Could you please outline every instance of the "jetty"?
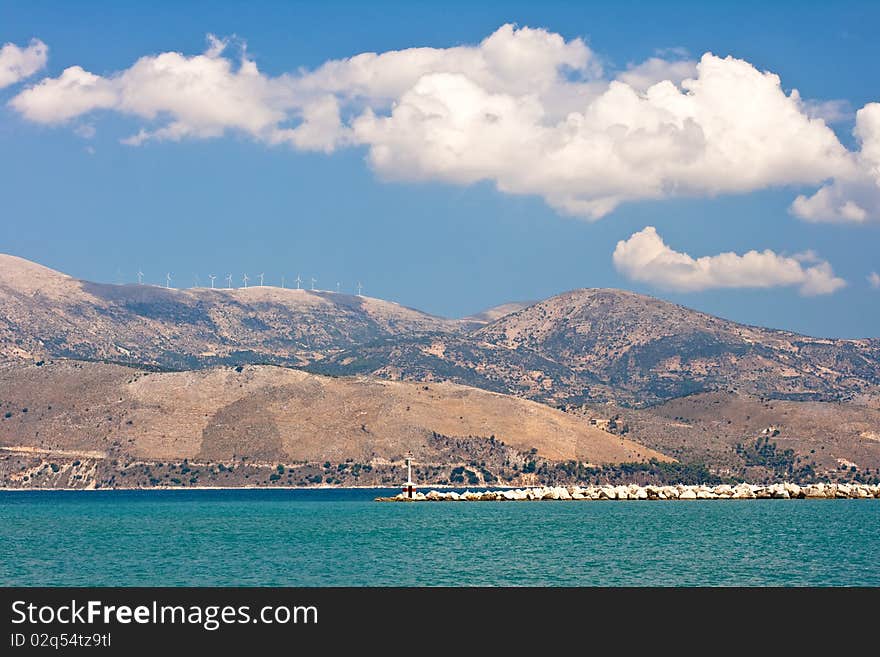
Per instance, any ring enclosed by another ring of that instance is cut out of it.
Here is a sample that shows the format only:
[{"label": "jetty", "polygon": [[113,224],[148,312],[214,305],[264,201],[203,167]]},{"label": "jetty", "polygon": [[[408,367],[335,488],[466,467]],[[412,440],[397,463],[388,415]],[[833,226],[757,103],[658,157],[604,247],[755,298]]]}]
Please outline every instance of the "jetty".
[{"label": "jetty", "polygon": [[408,489],[393,497],[377,497],[376,501],[384,502],[499,501],[593,501],[616,500],[651,501],[664,500],[716,500],[739,499],[880,499],[880,484],[842,483],[820,483],[801,485],[790,483],[779,483],[763,485],[742,483],[735,485],[650,485],[642,486],[634,484],[611,486],[542,486],[462,492],[434,490],[425,493]]}]

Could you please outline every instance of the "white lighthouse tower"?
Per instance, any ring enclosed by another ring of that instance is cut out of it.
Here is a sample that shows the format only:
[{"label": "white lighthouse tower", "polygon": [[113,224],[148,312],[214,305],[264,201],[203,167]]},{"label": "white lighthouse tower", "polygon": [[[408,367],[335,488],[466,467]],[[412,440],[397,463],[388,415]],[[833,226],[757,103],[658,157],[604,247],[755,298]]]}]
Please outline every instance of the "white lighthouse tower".
[{"label": "white lighthouse tower", "polygon": [[406,453],[405,460],[407,471],[407,480],[404,485],[402,490],[404,495],[409,498],[413,498],[416,492],[416,485],[412,480],[412,460],[413,456],[411,451]]}]

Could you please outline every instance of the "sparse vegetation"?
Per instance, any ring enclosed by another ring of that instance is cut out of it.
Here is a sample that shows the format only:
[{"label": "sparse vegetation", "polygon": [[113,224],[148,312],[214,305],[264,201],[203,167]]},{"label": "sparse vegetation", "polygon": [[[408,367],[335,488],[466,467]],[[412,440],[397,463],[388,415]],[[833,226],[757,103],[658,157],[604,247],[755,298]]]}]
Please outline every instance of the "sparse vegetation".
[{"label": "sparse vegetation", "polygon": [[[107,297],[108,289],[86,285],[89,300],[73,298],[69,322],[89,321],[111,340],[71,345],[65,333],[45,327],[46,340],[37,347],[29,341],[26,320],[19,320],[17,345],[27,353],[63,356],[38,369],[33,358],[0,371],[4,397],[1,407],[5,443],[41,450],[33,457],[3,455],[0,477],[18,471],[18,463],[51,460],[66,476],[51,478],[46,467],[41,479],[62,486],[73,476],[66,468],[83,465],[72,455],[94,451],[108,454],[107,460],[84,458],[83,477],[144,487],[152,481],[236,485],[245,481],[298,485],[318,482],[338,485],[398,484],[402,479],[398,453],[345,453],[349,446],[320,430],[323,415],[347,408],[365,409],[365,414],[342,418],[367,443],[400,443],[419,432],[419,463],[414,477],[420,484],[444,481],[463,485],[639,479],[681,481],[750,478],[809,480],[825,477],[856,481],[878,477],[874,442],[851,427],[878,427],[880,411],[847,400],[867,385],[880,383],[880,347],[874,343],[821,341],[734,325],[651,299],[614,291],[581,291],[541,303],[468,334],[460,325],[395,307],[392,323],[378,305],[367,318],[356,308],[332,306],[306,310],[292,323],[290,308],[277,300],[260,307],[229,307],[225,321],[248,335],[247,343],[235,344],[211,318],[213,297],[180,304],[160,292],[140,289],[138,298]],[[654,453],[623,450],[617,436],[597,445],[597,462],[624,461],[607,467],[546,459],[546,454],[571,454],[548,421],[523,437],[519,401],[493,396],[489,401],[470,390],[450,388],[445,379],[544,402],[566,410],[569,436],[588,411],[607,420],[609,431],[678,459],[678,464],[642,460]],[[350,380],[320,382],[328,403],[314,405],[308,386],[282,368],[264,368],[254,363],[291,364],[341,373],[382,371],[390,377],[413,381],[404,395],[357,385]],[[293,417],[311,417],[313,425],[300,433],[317,462],[296,462],[288,452],[290,416],[276,417],[274,394],[302,393],[290,395]],[[179,337],[161,346],[139,342],[126,330],[132,319],[152,327],[175,326]],[[226,397],[221,408],[198,408],[197,384]],[[156,444],[143,441],[144,434],[162,438],[161,464],[119,466],[145,460]],[[142,381],[170,395],[162,406],[144,402]],[[131,362],[122,367],[110,345],[115,341],[132,351]],[[782,355],[793,376],[778,376]],[[833,370],[835,375],[817,376],[818,365]],[[455,435],[426,434],[438,426]],[[406,424],[409,434],[395,433],[396,424]],[[223,370],[188,372],[218,365]],[[63,436],[52,435],[61,427],[70,427]],[[63,396],[76,387],[77,399]]]}]

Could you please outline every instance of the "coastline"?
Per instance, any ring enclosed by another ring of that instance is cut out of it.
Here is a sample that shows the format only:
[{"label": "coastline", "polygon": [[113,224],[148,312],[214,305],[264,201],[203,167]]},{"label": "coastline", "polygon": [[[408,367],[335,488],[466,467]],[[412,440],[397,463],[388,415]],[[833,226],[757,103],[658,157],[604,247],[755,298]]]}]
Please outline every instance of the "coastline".
[{"label": "coastline", "polygon": [[[641,486],[636,484],[593,486],[483,486],[469,487],[449,485],[424,486],[411,497],[402,492],[392,496],[380,496],[373,499],[382,502],[487,501],[536,501],[559,500],[564,501],[649,500],[788,499],[880,499],[880,485],[862,484],[842,484],[827,482],[800,485],[789,482],[770,484],[750,484],[745,482],[735,485],[653,485]],[[398,486],[159,486],[153,487],[112,487],[98,488],[46,487],[0,487],[0,493],[13,492],[93,492],[230,491],[281,490],[300,491],[380,491],[399,490]]]},{"label": "coastline", "polygon": [[376,497],[377,502],[402,502],[519,501],[599,501],[612,500],[645,501],[753,499],[880,499],[880,484],[849,484],[823,483],[800,485],[788,482],[762,485],[743,483],[734,486],[723,484],[715,486],[697,485],[640,486],[635,484],[612,486],[544,486],[520,488],[512,490],[456,493],[432,490],[427,493],[417,492],[408,494],[404,491],[393,497]]},{"label": "coastline", "polygon": [[[144,487],[124,487],[120,486],[96,488],[54,487],[0,487],[0,492],[23,491],[79,491],[88,492],[125,491],[172,491],[227,490],[231,491],[240,490],[400,490],[400,485],[388,486],[362,485],[364,486],[166,486]],[[423,489],[462,490],[468,490],[467,486],[438,484],[430,486],[424,486]],[[507,485],[501,486],[471,486],[471,490],[510,490],[518,487]]]}]

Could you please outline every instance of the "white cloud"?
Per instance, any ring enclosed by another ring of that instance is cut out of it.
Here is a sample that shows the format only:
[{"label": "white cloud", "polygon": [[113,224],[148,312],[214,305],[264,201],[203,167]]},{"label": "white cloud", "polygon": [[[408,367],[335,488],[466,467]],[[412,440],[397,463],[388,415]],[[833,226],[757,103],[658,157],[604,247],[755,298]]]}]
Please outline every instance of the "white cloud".
[{"label": "white cloud", "polygon": [[537,195],[559,211],[591,219],[603,217],[624,201],[746,192],[783,185],[824,186],[815,197],[798,197],[791,210],[805,219],[863,221],[880,218],[880,207],[874,200],[877,183],[865,172],[874,139],[870,118],[859,118],[862,153],[849,153],[821,117],[832,110],[802,101],[796,90],[786,95],[779,78],[742,60],[706,54],[697,62],[655,56],[612,79],[605,78],[596,56],[581,39],[566,39],[546,30],[505,25],[476,45],[366,53],[276,77],[263,74],[243,50],[236,62],[225,54],[228,42],[210,36],[206,53],[189,57],[172,51],[142,58],[125,71],[101,77],[74,66],[21,92],[10,103],[27,119],[43,123],[63,123],[97,110],[111,110],[138,118],[144,125],[124,142],[136,146],[148,141],[214,138],[236,130],[268,144],[287,144],[296,149],[329,152],[352,145],[367,148],[369,164],[383,179],[438,180],[461,184],[490,181],[505,193]]},{"label": "white cloud", "polygon": [[[476,46],[459,46],[448,48],[413,48],[382,53],[363,53],[347,59],[328,61],[314,71],[288,77],[291,84],[300,94],[334,94],[343,99],[360,98],[373,108],[390,106],[410,90],[425,76],[435,74],[461,74],[489,93],[503,93],[518,96],[534,94],[561,104],[571,103],[584,94],[584,87],[588,80],[598,78],[602,71],[592,52],[580,38],[566,42],[561,36],[542,29],[518,28],[508,24],[501,27]],[[564,73],[575,73],[572,80]],[[557,107],[550,110],[557,113],[562,110]]]},{"label": "white cloud", "polygon": [[653,57],[637,65],[632,65],[625,71],[619,74],[616,78],[637,90],[643,92],[656,83],[668,80],[678,85],[684,80],[697,76],[697,62],[690,60],[667,60],[660,57]]},{"label": "white cloud", "polygon": [[875,289],[880,289],[880,275],[876,271],[872,271],[867,277],[867,279],[871,287]]},{"label": "white cloud", "polygon": [[342,124],[339,102],[335,96],[327,95],[316,99],[303,107],[301,114],[301,122],[296,128],[280,129],[273,132],[270,140],[273,144],[286,142],[302,150],[320,150],[328,153],[333,152],[337,147],[350,143],[350,130]]},{"label": "white cloud", "polygon": [[792,214],[811,222],[837,222],[860,223],[872,220],[880,220],[880,103],[868,103],[857,112],[854,134],[861,146],[858,153],[851,154],[853,165],[842,172],[829,183],[823,186],[811,196],[799,195],[791,205]]},{"label": "white cloud", "polygon": [[750,191],[773,185],[810,182],[818,183],[848,166],[846,151],[823,122],[808,119],[800,110],[797,99],[784,95],[775,76],[761,73],[744,61],[705,55],[698,66],[698,78],[683,81],[681,88],[666,80],[640,93],[624,82],[614,80],[580,112],[571,112],[561,122],[547,122],[545,106],[538,94],[491,93],[465,75],[436,73],[423,76],[414,87],[403,94],[387,116],[366,112],[353,123],[355,139],[370,146],[371,165],[388,178],[440,179],[460,184],[493,179],[501,191],[542,195],[553,207],[569,213],[598,219],[623,201],[676,195]]},{"label": "white cloud", "polygon": [[206,54],[189,57],[172,52],[141,58],[125,71],[109,77],[98,76],[75,66],[65,69],[58,78],[47,78],[13,98],[11,105],[29,120],[44,123],[61,123],[99,109],[112,110],[150,120],[156,120],[162,125],[152,129],[143,129],[125,143],[138,144],[148,139],[164,139],[176,141],[185,138],[221,137],[228,129],[237,129],[266,139],[286,117],[285,110],[290,104],[283,101],[285,90],[259,72],[255,64],[243,55],[237,65],[222,56],[223,43],[212,37]]},{"label": "white cloud", "polygon": [[660,237],[654,227],[649,226],[626,239],[619,241],[613,254],[615,268],[630,279],[650,284],[661,289],[688,292],[719,288],[766,288],[797,285],[801,294],[807,296],[830,294],[847,285],[844,280],[835,276],[830,263],[818,259],[814,253],[809,252],[793,257],[782,256],[770,250],[760,252],[753,250],[741,255],[732,252],[694,258],[687,254],[673,250]]},{"label": "white cloud", "polygon": [[30,76],[45,67],[48,57],[48,47],[40,39],[32,39],[26,47],[22,48],[12,43],[5,43],[0,50],[0,88],[4,88]]},{"label": "white cloud", "polygon": [[805,113],[811,118],[823,119],[826,123],[835,123],[852,119],[854,115],[849,101],[842,99],[833,99],[831,100],[804,100],[803,105]]},{"label": "white cloud", "polygon": [[66,68],[58,78],[46,78],[34,86],[21,92],[10,101],[11,106],[32,121],[40,123],[57,123],[81,116],[96,109],[112,108],[117,103],[117,94],[108,80],[85,70],[78,66]]}]

